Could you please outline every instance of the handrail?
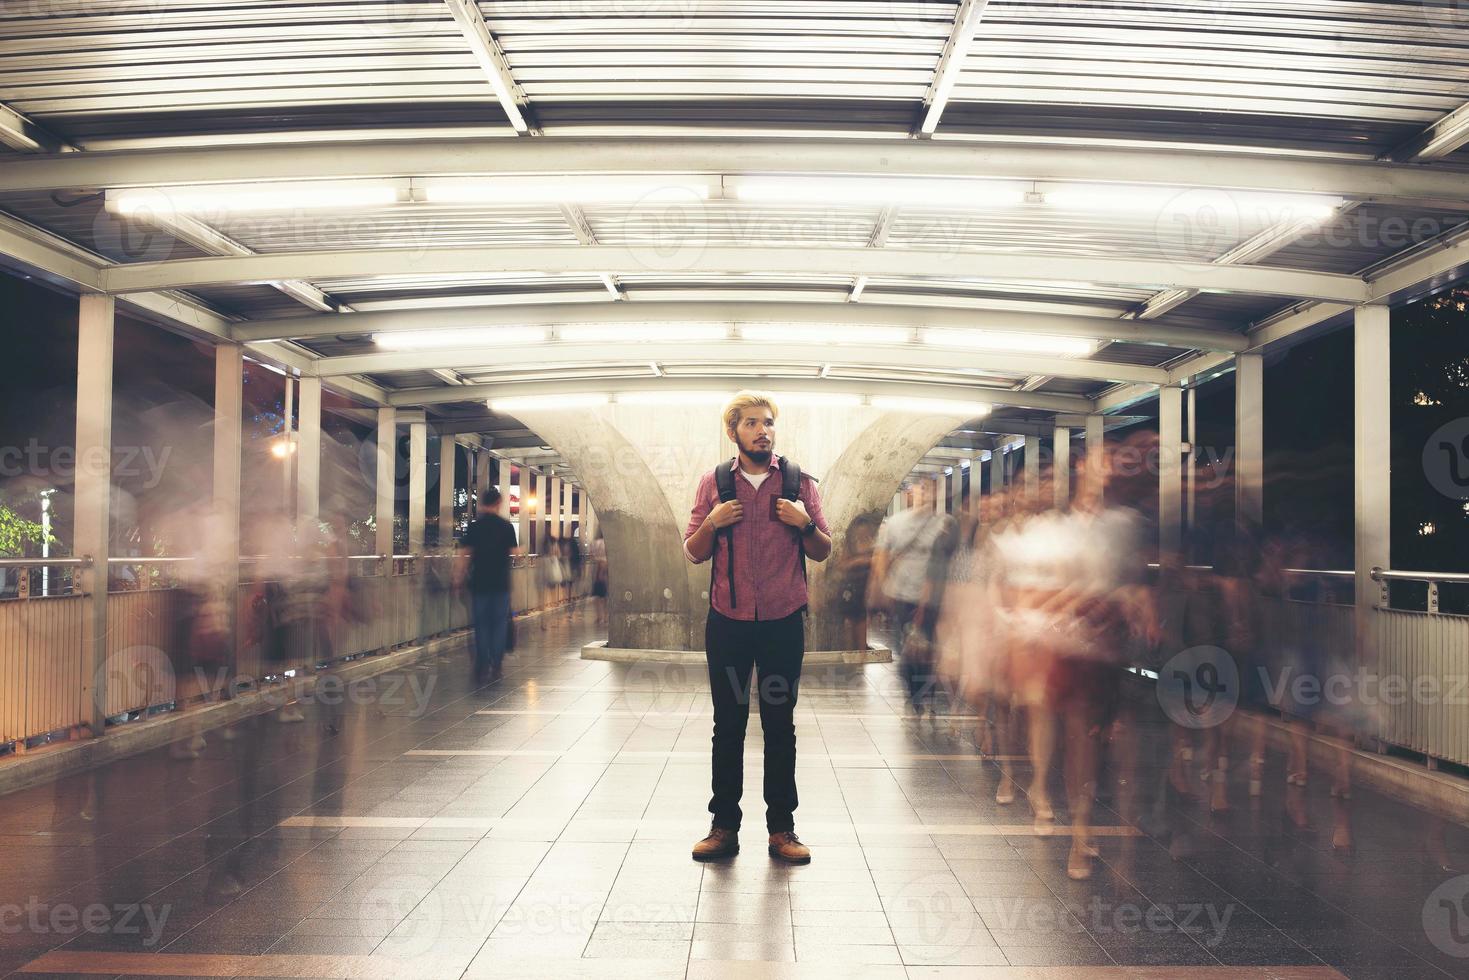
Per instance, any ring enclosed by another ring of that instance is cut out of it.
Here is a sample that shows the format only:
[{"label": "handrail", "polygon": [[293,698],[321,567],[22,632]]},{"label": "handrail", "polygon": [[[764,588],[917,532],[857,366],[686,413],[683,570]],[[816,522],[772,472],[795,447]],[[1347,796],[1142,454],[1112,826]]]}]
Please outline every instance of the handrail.
[{"label": "handrail", "polygon": [[182,557],[109,557],[108,561],[109,565],[157,565],[183,563],[197,561],[198,557],[190,556]]},{"label": "handrail", "polygon": [[[1328,569],[1284,568],[1279,570],[1286,574],[1308,576],[1355,578],[1355,570]],[[1214,565],[1190,565],[1181,566],[1187,571],[1214,571]],[[1151,570],[1158,570],[1162,567],[1156,562],[1148,562],[1147,567]],[[1469,576],[1464,580],[1469,581]]]},{"label": "handrail", "polygon": [[21,568],[51,566],[58,567],[92,567],[93,559],[89,556],[82,557],[36,558],[0,558],[0,568],[7,568],[14,567]]},{"label": "handrail", "polygon": [[1469,573],[1434,572],[1418,571],[1387,570],[1375,566],[1371,571],[1371,576],[1374,581],[1406,581],[1434,583],[1469,584]]}]

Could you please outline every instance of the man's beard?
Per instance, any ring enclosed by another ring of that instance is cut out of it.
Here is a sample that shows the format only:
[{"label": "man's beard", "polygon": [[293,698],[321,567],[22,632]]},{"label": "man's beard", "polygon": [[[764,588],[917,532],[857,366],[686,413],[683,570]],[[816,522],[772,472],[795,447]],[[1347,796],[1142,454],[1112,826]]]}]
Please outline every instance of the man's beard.
[{"label": "man's beard", "polygon": [[744,455],[752,462],[761,465],[769,463],[772,457],[772,450],[768,449],[754,449],[742,447]]}]

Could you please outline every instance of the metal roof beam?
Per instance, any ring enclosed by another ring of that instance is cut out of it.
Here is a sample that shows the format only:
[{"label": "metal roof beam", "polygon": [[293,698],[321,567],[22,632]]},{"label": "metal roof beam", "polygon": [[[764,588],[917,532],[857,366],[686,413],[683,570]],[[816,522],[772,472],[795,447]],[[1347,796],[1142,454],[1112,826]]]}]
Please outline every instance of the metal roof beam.
[{"label": "metal roof beam", "polygon": [[[166,233],[203,251],[220,256],[249,256],[257,253],[218,230],[190,215],[160,211],[147,212],[147,221]],[[341,306],[312,284],[298,280],[286,280],[270,283],[274,288],[317,312],[332,313],[349,309]]]},{"label": "metal roof beam", "polygon": [[1386,158],[1396,161],[1431,160],[1447,156],[1469,143],[1469,103],[1465,103],[1434,122],[1421,133],[1389,153]]},{"label": "metal roof beam", "polygon": [[[1238,265],[1255,263],[1285,248],[1307,234],[1320,228],[1324,222],[1313,218],[1291,218],[1273,224],[1247,239],[1213,260],[1216,265]],[[1153,319],[1175,309],[1197,294],[1196,290],[1173,289],[1159,292],[1144,302],[1130,317],[1137,319]],[[1339,215],[1356,208],[1356,202],[1348,202],[1337,211]]]},{"label": "metal roof beam", "polygon": [[[1003,353],[920,345],[866,345],[848,342],[835,349],[828,343],[728,341],[638,343],[637,358],[664,363],[716,361],[729,364],[758,362],[865,365],[897,369],[936,371],[970,368],[1001,374],[1046,374],[1057,377],[1144,383],[1166,383],[1169,373],[1162,368],[1070,358]],[[430,370],[452,366],[464,372],[481,365],[494,365],[497,370],[551,366],[598,365],[627,357],[627,344],[619,340],[590,343],[562,342],[455,349],[436,348],[329,357],[313,362],[313,373],[320,377]]]},{"label": "metal roof beam", "polygon": [[520,87],[515,81],[503,50],[489,29],[475,0],[445,0],[453,19],[465,38],[511,125],[521,134],[528,135],[536,131],[527,117],[529,110],[528,100]]},{"label": "metal roof beam", "polygon": [[754,385],[770,392],[821,392],[841,394],[872,395],[973,401],[1054,412],[1082,414],[1093,411],[1091,400],[1078,396],[1014,392],[970,385],[835,379],[793,379],[742,375],[725,378],[648,378],[576,379],[397,390],[388,396],[389,405],[418,406],[526,395],[549,395],[588,392],[613,393],[636,391],[713,391],[725,393]]},{"label": "metal roof beam", "polygon": [[23,114],[0,102],[0,143],[24,153],[38,153],[51,154],[76,152],[79,148],[50,132]]},{"label": "metal roof beam", "polygon": [[1242,335],[1224,327],[1209,329],[1088,316],[895,305],[872,303],[661,301],[651,299],[632,304],[606,302],[535,304],[492,307],[469,307],[309,316],[242,322],[231,328],[236,340],[296,339],[472,328],[535,325],[688,323],[693,322],[774,322],[800,325],[897,326],[912,328],[984,329],[1210,350],[1240,351],[1248,345]]},{"label": "metal roof beam", "polygon": [[[1183,263],[1145,259],[1025,253],[960,252],[946,249],[872,249],[789,247],[707,247],[690,260],[680,256],[678,274],[760,274],[778,270],[787,275],[867,275],[1109,283],[1271,295],[1354,303],[1367,301],[1366,285],[1357,277],[1285,268]],[[454,247],[426,249],[363,249],[182,259],[112,266],[104,271],[103,282],[107,292],[122,293],[301,278],[311,280],[379,275],[417,275],[558,273],[587,275],[658,270],[668,263],[658,246],[600,246]]]},{"label": "metal roof beam", "polygon": [[916,135],[930,136],[936,131],[969,52],[980,24],[988,0],[961,0],[956,12],[954,25],[942,51],[933,79],[923,98],[924,113]]},{"label": "metal roof beam", "polygon": [[306,142],[213,148],[95,152],[22,157],[0,168],[0,193],[68,189],[340,178],[385,178],[511,174],[784,174],[980,178],[1091,182],[1329,195],[1383,202],[1469,202],[1469,187],[1460,169],[1430,165],[1210,151],[1206,149],[1156,149],[1071,145],[969,143],[937,140],[774,138],[740,140],[713,138],[658,139],[542,137],[531,141],[500,138],[358,142],[347,152],[339,145]]}]

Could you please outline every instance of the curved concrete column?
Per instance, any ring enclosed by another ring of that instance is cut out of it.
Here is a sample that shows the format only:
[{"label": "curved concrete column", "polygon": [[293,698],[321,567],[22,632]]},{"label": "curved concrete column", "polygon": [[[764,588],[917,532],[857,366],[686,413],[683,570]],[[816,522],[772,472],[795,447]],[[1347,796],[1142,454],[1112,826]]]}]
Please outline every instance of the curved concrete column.
[{"label": "curved concrete column", "polygon": [[[599,523],[607,544],[609,585],[609,645],[615,647],[690,650],[691,622],[688,563],[682,552],[681,524],[641,448],[634,445],[601,413],[594,411],[520,412],[517,417],[555,448],[571,463],[598,515]],[[703,613],[696,618],[702,631]]]},{"label": "curved concrete column", "polygon": [[880,415],[850,441],[828,470],[822,485],[824,511],[833,530],[833,554],[827,562],[809,565],[810,616],[807,625],[807,648],[813,650],[836,649],[846,645],[838,606],[841,577],[833,572],[847,556],[847,529],[862,516],[880,522],[904,478],[935,445],[967,419],[960,416],[890,412]]},{"label": "curved concrete column", "polygon": [[[698,481],[712,466],[733,456],[733,447],[723,432],[717,406],[661,407],[616,404],[589,410],[522,412],[517,417],[566,457],[587,492],[607,539],[610,623],[607,647],[675,651],[702,651],[707,614],[710,566],[688,563],[681,543]],[[958,417],[883,412],[867,407],[839,410],[811,405],[783,408],[778,423],[777,451],[798,461],[820,484],[824,510],[834,535],[834,555],[827,563],[809,563],[812,614],[807,627],[808,650],[842,649],[844,644],[836,608],[838,579],[827,571],[844,554],[846,530],[863,513],[880,519],[902,480],[933,445],[965,420]]]}]

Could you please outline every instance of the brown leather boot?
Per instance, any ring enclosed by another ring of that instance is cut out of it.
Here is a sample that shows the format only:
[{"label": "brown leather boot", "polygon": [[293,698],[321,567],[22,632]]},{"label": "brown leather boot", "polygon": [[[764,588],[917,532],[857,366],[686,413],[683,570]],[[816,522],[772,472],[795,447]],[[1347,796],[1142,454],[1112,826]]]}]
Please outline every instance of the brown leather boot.
[{"label": "brown leather boot", "polygon": [[791,831],[770,834],[768,851],[771,856],[792,864],[806,864],[810,862],[811,856],[810,849],[800,842],[796,834]]},{"label": "brown leather boot", "polygon": [[709,834],[692,848],[692,858],[697,861],[709,861],[733,856],[739,853],[738,835],[736,831],[718,827],[711,827]]}]

